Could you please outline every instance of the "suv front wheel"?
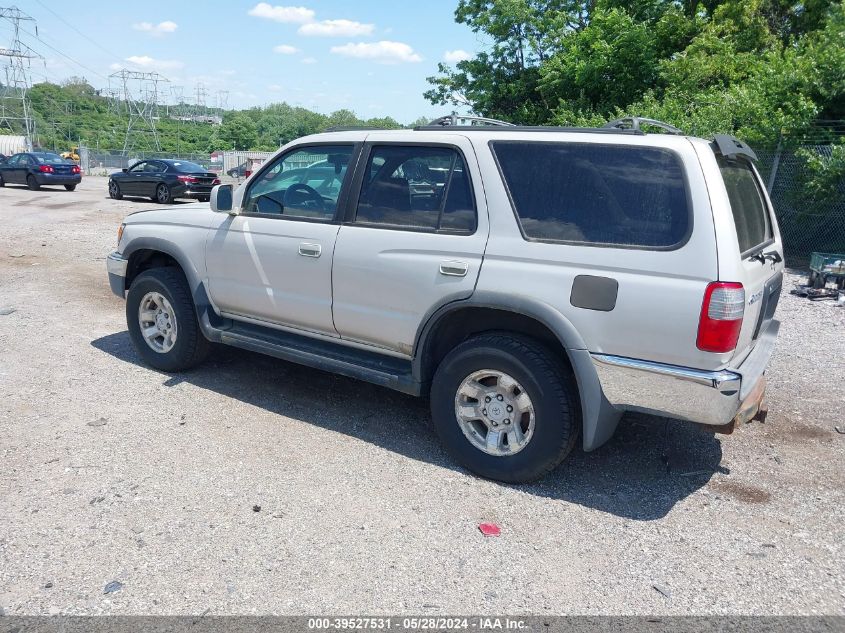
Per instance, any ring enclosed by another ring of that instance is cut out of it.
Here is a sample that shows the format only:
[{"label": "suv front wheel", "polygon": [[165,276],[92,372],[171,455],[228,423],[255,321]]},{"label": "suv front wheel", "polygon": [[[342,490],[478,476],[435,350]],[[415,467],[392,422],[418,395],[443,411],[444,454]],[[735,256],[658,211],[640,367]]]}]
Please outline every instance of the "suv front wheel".
[{"label": "suv front wheel", "polygon": [[126,312],[129,334],[135,349],[146,363],[157,369],[170,372],[180,371],[195,366],[204,360],[211,346],[200,330],[188,285],[181,271],[174,268],[157,268],[143,272],[133,282],[127,295]]},{"label": "suv front wheel", "polygon": [[474,337],[459,345],[445,357],[437,369],[431,387],[431,410],[435,428],[445,448],[456,461],[480,476],[509,483],[526,483],[542,477],[558,465],[574,447],[579,431],[578,406],[571,377],[563,364],[543,345],[527,337],[505,333],[491,333]]}]

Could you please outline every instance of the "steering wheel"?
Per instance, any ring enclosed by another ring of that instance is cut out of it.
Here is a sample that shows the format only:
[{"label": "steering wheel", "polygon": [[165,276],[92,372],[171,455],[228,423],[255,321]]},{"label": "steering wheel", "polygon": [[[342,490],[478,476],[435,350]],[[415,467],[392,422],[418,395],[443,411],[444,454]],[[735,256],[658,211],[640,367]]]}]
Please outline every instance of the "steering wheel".
[{"label": "steering wheel", "polygon": [[[315,189],[304,183],[297,183],[288,187],[285,192],[283,201],[284,207],[290,207],[311,208],[315,205],[318,210],[324,210],[325,202],[321,195]],[[313,205],[307,204],[308,203],[313,203]]]}]

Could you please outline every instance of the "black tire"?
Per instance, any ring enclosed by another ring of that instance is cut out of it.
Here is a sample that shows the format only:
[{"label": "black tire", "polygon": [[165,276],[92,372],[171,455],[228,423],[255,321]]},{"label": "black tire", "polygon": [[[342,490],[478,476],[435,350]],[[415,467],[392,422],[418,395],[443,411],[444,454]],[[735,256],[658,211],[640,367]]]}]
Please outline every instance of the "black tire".
[{"label": "black tire", "polygon": [[63,187],[68,191],[74,191],[76,188],[76,184],[68,184]]},{"label": "black tire", "polygon": [[31,190],[36,191],[40,189],[40,186],[34,176],[28,175],[26,181],[27,187]]},{"label": "black tire", "polygon": [[[445,357],[437,369],[431,386],[430,403],[435,430],[448,453],[458,462],[471,471],[483,477],[509,483],[526,483],[541,478],[555,468],[574,449],[580,430],[580,408],[574,385],[574,379],[564,363],[542,344],[526,336],[494,332],[473,337],[458,346]],[[515,454],[500,456],[488,454],[472,444],[459,426],[455,413],[456,393],[465,378],[482,369],[491,369],[509,374],[521,385],[534,404],[535,424],[533,435],[524,448]]]},{"label": "black tire", "polygon": [[[140,274],[133,282],[127,295],[126,306],[127,325],[132,342],[137,352],[146,363],[157,369],[169,372],[178,372],[195,366],[205,359],[210,349],[210,344],[199,328],[195,308],[187,282],[181,270],[169,267],[151,269]],[[139,308],[144,297],[149,292],[161,293],[170,303],[173,309],[178,330],[175,344],[168,352],[162,353],[153,350],[142,335],[139,320]]]},{"label": "black tire", "polygon": [[5,182],[1,174],[0,176],[0,188],[5,187]]},{"label": "black tire", "polygon": [[167,185],[163,184],[159,184],[156,189],[156,194],[155,201],[161,204],[171,204],[174,200],[171,189]]},{"label": "black tire", "polygon": [[109,195],[112,199],[121,200],[123,197],[120,187],[118,183],[112,180],[110,180],[108,185]]}]

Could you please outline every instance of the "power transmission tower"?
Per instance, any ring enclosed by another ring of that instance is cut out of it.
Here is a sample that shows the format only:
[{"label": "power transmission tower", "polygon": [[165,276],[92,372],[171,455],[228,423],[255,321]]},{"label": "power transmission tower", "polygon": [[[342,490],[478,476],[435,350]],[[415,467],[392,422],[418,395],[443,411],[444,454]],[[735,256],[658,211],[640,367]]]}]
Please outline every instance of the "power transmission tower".
[{"label": "power transmission tower", "polygon": [[229,91],[219,90],[217,93],[217,107],[220,111],[221,117],[223,112],[223,111],[227,110],[228,104]]},{"label": "power transmission tower", "polygon": [[206,107],[207,91],[203,82],[196,83],[195,92],[195,110],[193,120],[197,123],[206,113]]},{"label": "power transmission tower", "polygon": [[160,151],[161,147],[156,127],[158,112],[159,97],[169,80],[156,72],[140,72],[123,69],[108,76],[110,83],[114,81],[116,85],[116,91],[120,96],[120,105],[127,115],[127,125],[123,150],[124,154],[133,149],[143,140],[145,145],[151,145]]},{"label": "power transmission tower", "polygon": [[170,86],[170,93],[172,105],[170,108],[170,115],[178,119],[184,115],[184,86]]},{"label": "power transmission tower", "polygon": [[26,21],[36,22],[33,18],[14,7],[0,7],[0,19],[5,19],[13,25],[13,40],[8,48],[0,48],[0,58],[5,58],[5,83],[0,88],[0,128],[5,127],[16,132],[23,131],[30,146],[34,143],[35,135],[35,125],[27,94],[31,84],[29,73],[32,59],[43,59],[38,54],[20,40],[20,23]]}]

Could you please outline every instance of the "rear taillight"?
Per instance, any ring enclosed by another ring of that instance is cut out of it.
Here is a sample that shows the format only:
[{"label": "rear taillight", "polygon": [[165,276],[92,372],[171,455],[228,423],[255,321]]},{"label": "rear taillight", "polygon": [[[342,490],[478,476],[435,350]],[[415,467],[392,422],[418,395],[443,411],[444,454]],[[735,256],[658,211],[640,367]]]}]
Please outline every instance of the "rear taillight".
[{"label": "rear taillight", "polygon": [[219,178],[215,178],[213,182],[212,181],[212,185],[217,185],[221,184],[221,182]]},{"label": "rear taillight", "polygon": [[703,351],[718,353],[730,352],[736,348],[743,320],[745,304],[745,292],[741,283],[729,282],[713,282],[708,285],[705,291],[700,317],[697,341],[697,348]]},{"label": "rear taillight", "polygon": [[41,165],[40,164],[39,169],[41,173],[53,173],[54,171],[53,167],[49,165]]},{"label": "rear taillight", "polygon": [[197,178],[193,176],[177,176],[177,179],[182,182],[185,183],[193,184],[198,182]]},{"label": "rear taillight", "polygon": [[74,165],[71,170],[72,174],[80,174],[81,172],[81,170],[79,166],[78,165]]}]

